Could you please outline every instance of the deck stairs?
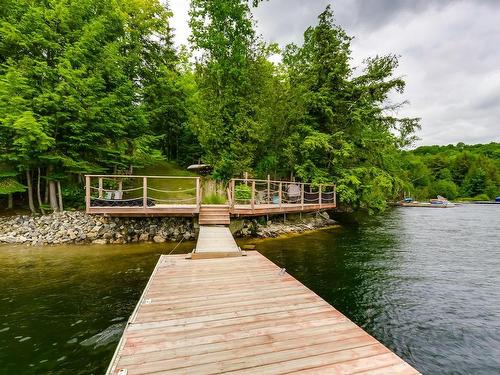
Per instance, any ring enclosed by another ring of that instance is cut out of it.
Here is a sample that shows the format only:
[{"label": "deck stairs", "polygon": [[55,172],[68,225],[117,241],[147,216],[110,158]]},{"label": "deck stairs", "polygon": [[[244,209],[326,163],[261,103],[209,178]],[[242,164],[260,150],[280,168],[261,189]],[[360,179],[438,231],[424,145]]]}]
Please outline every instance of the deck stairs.
[{"label": "deck stairs", "polygon": [[228,205],[203,205],[200,207],[199,218],[199,225],[230,225],[230,211]]}]

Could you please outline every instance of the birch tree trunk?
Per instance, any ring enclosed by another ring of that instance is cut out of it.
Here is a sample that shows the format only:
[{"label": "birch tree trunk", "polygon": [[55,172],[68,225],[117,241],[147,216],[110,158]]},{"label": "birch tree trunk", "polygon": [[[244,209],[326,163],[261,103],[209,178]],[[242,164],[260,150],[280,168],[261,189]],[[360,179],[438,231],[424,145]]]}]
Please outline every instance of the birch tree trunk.
[{"label": "birch tree trunk", "polygon": [[31,177],[31,173],[29,169],[29,167],[26,171],[27,184],[28,190],[28,201],[29,207],[31,212],[34,213],[36,212],[33,199],[33,189]]},{"label": "birch tree trunk", "polygon": [[50,205],[53,211],[55,212],[59,211],[59,207],[57,198],[57,194],[56,189],[57,189],[56,182],[54,181],[49,181],[49,199]]},{"label": "birch tree trunk", "polygon": [[45,215],[45,210],[43,209],[43,205],[41,197],[41,170],[42,169],[38,168],[38,172],[37,187],[37,195],[39,207],[43,215],[44,213]]},{"label": "birch tree trunk", "polygon": [[59,200],[59,208],[62,213],[63,210],[63,205],[62,192],[61,185],[60,181],[57,181],[57,185]]}]

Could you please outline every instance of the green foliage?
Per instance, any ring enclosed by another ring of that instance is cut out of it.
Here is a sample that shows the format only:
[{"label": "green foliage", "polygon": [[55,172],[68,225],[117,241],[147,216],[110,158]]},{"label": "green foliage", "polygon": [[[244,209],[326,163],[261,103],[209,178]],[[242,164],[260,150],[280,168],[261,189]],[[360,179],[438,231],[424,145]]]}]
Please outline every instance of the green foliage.
[{"label": "green foliage", "polygon": [[13,178],[11,177],[0,177],[0,195],[4,195],[11,194],[19,192],[23,192],[26,191],[26,187],[18,182]]},{"label": "green foliage", "polygon": [[250,186],[244,184],[240,184],[235,187],[235,199],[240,200],[250,200],[252,196],[252,190]]},{"label": "green foliage", "polygon": [[226,202],[226,197],[213,193],[215,194],[209,194],[204,196],[203,199],[203,204],[225,204]]},{"label": "green foliage", "polygon": [[403,165],[409,172],[412,194],[419,199],[426,199],[437,194],[442,195],[450,199],[473,199],[478,196],[482,196],[483,200],[493,199],[500,193],[500,144],[492,143],[485,145],[467,145],[460,143],[456,145],[438,146],[423,146],[403,154]]}]

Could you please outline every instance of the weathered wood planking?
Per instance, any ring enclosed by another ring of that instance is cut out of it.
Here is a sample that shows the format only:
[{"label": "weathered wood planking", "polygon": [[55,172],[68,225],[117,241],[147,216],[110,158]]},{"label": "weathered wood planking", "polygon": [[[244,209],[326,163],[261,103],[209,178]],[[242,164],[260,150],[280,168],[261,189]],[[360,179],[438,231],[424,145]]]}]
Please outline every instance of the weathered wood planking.
[{"label": "weathered wood planking", "polygon": [[[196,205],[166,204],[156,204],[155,206],[147,207],[96,207],[88,206],[86,212],[90,214],[96,214],[119,217],[122,216],[130,217],[153,216],[171,216],[175,217],[188,216],[197,216],[200,212],[200,206]],[[325,204],[320,205],[318,204],[282,204],[281,206],[276,204],[255,204],[253,209],[250,205],[236,205],[228,210],[232,216],[257,216],[261,215],[305,212],[313,212],[323,210],[330,210],[336,208],[336,204]]]},{"label": "weathered wood planking", "polygon": [[185,255],[162,256],[159,261],[123,334],[107,373],[115,375],[121,371],[127,375],[144,374],[282,374],[286,373],[321,374],[418,374],[418,372],[310,290],[257,252],[248,252],[246,257],[194,260],[185,259]]},{"label": "weathered wood planking", "polygon": [[211,226],[201,225],[199,229],[199,234],[195,250],[191,255],[191,259],[200,259],[204,258],[240,256],[243,255],[241,251],[233,237],[229,228],[225,226]]}]

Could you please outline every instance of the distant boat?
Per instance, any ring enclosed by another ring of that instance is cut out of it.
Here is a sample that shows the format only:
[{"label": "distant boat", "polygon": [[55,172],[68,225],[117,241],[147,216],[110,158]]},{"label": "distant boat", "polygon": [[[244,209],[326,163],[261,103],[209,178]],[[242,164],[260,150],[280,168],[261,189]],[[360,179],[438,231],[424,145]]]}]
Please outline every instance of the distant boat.
[{"label": "distant boat", "polygon": [[437,199],[430,199],[430,203],[436,205],[447,205],[451,203],[444,197],[439,195],[438,194]]}]

